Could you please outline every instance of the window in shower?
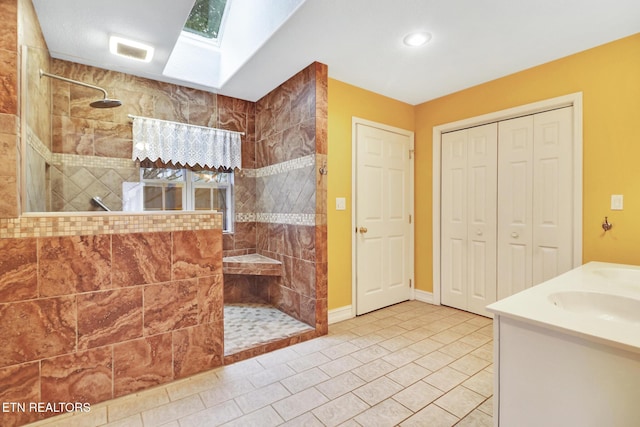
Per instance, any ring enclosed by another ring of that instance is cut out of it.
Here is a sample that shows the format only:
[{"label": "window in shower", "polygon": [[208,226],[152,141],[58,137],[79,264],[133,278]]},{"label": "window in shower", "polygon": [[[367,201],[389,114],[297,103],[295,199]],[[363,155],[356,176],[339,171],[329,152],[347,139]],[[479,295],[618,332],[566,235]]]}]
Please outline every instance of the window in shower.
[{"label": "window in shower", "polygon": [[207,171],[209,170],[195,171],[184,169],[158,168],[140,168],[140,181],[142,188],[139,201],[143,211],[161,211],[184,210],[215,211],[223,213],[223,231],[232,232],[233,222],[233,172]]}]

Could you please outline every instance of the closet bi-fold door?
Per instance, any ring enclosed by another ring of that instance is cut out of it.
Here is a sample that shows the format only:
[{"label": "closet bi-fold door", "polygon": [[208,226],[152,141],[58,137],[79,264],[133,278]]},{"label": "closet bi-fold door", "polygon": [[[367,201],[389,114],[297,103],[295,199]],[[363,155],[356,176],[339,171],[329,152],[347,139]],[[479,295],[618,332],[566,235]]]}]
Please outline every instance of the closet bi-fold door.
[{"label": "closet bi-fold door", "polygon": [[442,304],[486,315],[485,306],[496,300],[496,233],[497,157],[497,123],[485,125],[444,134],[442,140],[441,218],[442,222],[441,249],[441,300]]},{"label": "closet bi-fold door", "polygon": [[572,107],[560,109],[499,122],[498,136],[498,174],[499,178],[497,288],[497,299],[502,299],[567,271],[572,268],[572,147],[573,139],[571,126],[572,118]]}]

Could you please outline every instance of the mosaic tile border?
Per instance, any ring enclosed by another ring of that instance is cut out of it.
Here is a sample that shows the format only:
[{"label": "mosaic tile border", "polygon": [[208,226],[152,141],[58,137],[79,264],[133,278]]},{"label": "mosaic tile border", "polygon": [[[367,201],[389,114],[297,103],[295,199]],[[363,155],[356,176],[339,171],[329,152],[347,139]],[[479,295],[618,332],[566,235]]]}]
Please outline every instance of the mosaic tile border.
[{"label": "mosaic tile border", "polygon": [[44,144],[31,128],[27,126],[26,130],[26,134],[27,144],[32,148],[45,159],[46,162],[51,163],[52,159],[52,154],[48,147]]},{"label": "mosaic tile border", "polygon": [[264,167],[255,170],[256,177],[263,177],[275,175],[288,172],[294,170],[315,166],[316,154],[310,155],[287,161]]},{"label": "mosaic tile border", "polygon": [[143,232],[163,232],[212,229],[222,229],[222,214],[214,213],[205,214],[201,213],[183,213],[179,214],[142,214],[134,215],[130,214],[74,215],[36,216],[23,216],[19,218],[0,218],[0,238],[17,238],[67,236],[96,235],[105,234],[123,234]]},{"label": "mosaic tile border", "polygon": [[256,220],[256,214],[254,213],[236,213],[235,218],[235,222],[245,223],[250,222],[255,222]]},{"label": "mosaic tile border", "polygon": [[256,222],[267,223],[288,224],[293,225],[307,225],[312,226],[316,225],[316,214],[307,214],[285,213],[256,213]]},{"label": "mosaic tile border", "polygon": [[58,165],[63,164],[66,166],[77,166],[95,168],[106,168],[115,169],[134,168],[138,167],[136,161],[129,159],[108,157],[88,156],[57,153],[52,153],[51,158],[52,163]]}]

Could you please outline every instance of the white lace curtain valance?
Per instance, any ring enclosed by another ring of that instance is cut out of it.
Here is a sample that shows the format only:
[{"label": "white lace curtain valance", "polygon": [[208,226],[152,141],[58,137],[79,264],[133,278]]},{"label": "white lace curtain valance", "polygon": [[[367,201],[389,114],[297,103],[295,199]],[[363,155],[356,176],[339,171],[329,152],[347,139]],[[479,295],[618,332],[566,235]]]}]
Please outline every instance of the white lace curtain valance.
[{"label": "white lace curtain valance", "polygon": [[148,159],[152,161],[160,160],[166,163],[216,168],[241,169],[241,133],[150,118],[130,116],[133,120],[133,143],[132,160],[139,160]]}]

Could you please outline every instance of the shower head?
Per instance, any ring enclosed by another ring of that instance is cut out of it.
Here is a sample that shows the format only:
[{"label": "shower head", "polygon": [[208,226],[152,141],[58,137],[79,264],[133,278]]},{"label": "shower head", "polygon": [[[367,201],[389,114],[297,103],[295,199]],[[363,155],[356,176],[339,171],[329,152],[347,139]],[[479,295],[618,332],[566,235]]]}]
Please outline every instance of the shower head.
[{"label": "shower head", "polygon": [[122,105],[122,101],[115,99],[103,98],[105,99],[95,101],[91,103],[90,104],[91,107],[96,108],[109,108],[118,107]]},{"label": "shower head", "polygon": [[110,108],[117,107],[122,105],[122,101],[115,99],[110,99],[106,90],[100,87],[86,83],[70,79],[65,77],[59,76],[45,72],[42,69],[39,71],[40,77],[44,76],[57,79],[63,81],[74,84],[82,86],[96,90],[101,91],[104,95],[102,100],[98,100],[91,103],[90,102],[90,106],[94,108]]}]

